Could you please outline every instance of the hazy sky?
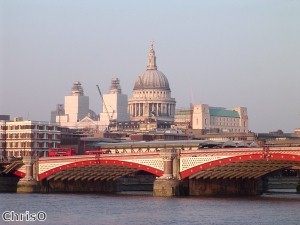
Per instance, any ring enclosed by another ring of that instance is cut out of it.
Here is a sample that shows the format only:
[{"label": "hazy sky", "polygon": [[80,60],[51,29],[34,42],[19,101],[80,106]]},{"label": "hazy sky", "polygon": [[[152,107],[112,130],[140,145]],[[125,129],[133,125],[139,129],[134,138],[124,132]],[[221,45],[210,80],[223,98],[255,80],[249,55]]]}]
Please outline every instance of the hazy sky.
[{"label": "hazy sky", "polygon": [[229,108],[244,106],[248,108],[249,118],[249,129],[256,132],[265,132],[281,129],[289,133],[300,125],[300,0],[244,0],[196,1],[154,0],[150,1],[134,0],[123,1],[59,0],[38,0],[34,1],[0,0],[0,71],[1,75],[0,86],[0,114],[10,114],[11,118],[15,116],[22,116],[26,119],[50,121],[50,112],[59,103],[64,103],[64,96],[69,95],[74,81],[81,81],[85,92],[90,99],[90,108],[98,113],[102,110],[101,101],[95,85],[99,84],[103,93],[108,92],[112,77],[120,78],[123,93],[130,98],[135,81],[140,74],[146,70],[147,58],[150,46],[150,41],[154,39],[154,48],[156,52],[158,69],[166,75],[169,81],[172,93],[177,102],[177,108],[186,107],[191,103],[201,103]]}]

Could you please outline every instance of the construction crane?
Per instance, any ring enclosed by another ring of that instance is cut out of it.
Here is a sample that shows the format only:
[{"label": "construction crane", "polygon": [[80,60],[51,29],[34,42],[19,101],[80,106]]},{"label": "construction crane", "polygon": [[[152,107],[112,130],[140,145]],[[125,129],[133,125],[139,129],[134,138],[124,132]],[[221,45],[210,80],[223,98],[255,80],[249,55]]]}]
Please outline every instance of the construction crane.
[{"label": "construction crane", "polygon": [[112,110],[111,117],[111,121],[113,118],[113,114],[114,116],[115,110],[111,107],[113,106],[109,105]]},{"label": "construction crane", "polygon": [[[99,87],[99,85],[96,85],[101,98],[105,109],[106,114],[107,114],[109,120],[109,124],[110,126],[113,117],[114,111],[113,109],[112,115],[109,115],[109,112],[105,102],[103,96]],[[111,105],[110,107],[112,108]]]}]

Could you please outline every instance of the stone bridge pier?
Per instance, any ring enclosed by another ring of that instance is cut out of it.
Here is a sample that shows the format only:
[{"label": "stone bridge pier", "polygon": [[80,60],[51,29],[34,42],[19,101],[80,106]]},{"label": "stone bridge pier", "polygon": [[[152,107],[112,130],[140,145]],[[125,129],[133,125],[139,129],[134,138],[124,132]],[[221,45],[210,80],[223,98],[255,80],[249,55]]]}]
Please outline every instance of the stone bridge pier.
[{"label": "stone bridge pier", "polygon": [[153,189],[153,196],[169,197],[174,196],[179,196],[180,194],[180,182],[178,173],[177,169],[178,165],[178,160],[179,150],[172,148],[174,149],[163,149],[160,154],[163,160],[164,168],[164,172],[162,176],[157,178],[154,182]]},{"label": "stone bridge pier", "polygon": [[17,185],[17,192],[22,193],[29,193],[38,192],[38,183],[36,179],[34,177],[33,171],[34,171],[33,167],[35,160],[36,159],[32,156],[30,155],[27,155],[23,156],[23,162],[25,166],[26,175],[24,178],[20,179]]}]

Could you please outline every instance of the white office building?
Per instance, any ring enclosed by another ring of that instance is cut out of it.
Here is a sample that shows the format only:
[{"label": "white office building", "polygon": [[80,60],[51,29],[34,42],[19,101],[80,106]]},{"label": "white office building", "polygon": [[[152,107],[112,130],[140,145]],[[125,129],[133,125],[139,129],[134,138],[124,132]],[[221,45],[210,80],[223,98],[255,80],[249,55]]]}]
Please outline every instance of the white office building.
[{"label": "white office building", "polygon": [[218,129],[223,132],[227,132],[248,133],[248,115],[246,107],[236,107],[232,109],[228,109],[221,107],[211,107],[206,104],[198,104],[193,106],[193,113],[192,120],[193,118],[192,127],[194,129]]},{"label": "white office building", "polygon": [[89,97],[84,95],[84,91],[80,82],[76,81],[73,85],[70,96],[65,96],[64,105],[58,103],[56,111],[51,112],[51,121],[57,123],[61,126],[75,129],[79,129],[87,127],[93,127],[97,125],[93,121],[97,119],[96,115],[93,111],[89,109]]},{"label": "white office building", "polygon": [[197,130],[204,130],[211,131],[213,130],[221,132],[240,133],[248,133],[248,115],[246,107],[236,107],[232,109],[227,109],[223,107],[213,107],[206,104],[195,104],[189,109],[185,109],[177,110],[175,117],[175,123],[178,128],[189,128]]},{"label": "white office building", "polygon": [[12,121],[0,121],[0,135],[1,139],[0,146],[1,156],[3,156],[5,151],[7,157],[19,157],[25,154],[42,153],[50,148],[59,147],[61,138],[61,133],[58,127],[55,123],[44,122],[40,121],[33,121],[27,120],[23,121],[19,116]]}]

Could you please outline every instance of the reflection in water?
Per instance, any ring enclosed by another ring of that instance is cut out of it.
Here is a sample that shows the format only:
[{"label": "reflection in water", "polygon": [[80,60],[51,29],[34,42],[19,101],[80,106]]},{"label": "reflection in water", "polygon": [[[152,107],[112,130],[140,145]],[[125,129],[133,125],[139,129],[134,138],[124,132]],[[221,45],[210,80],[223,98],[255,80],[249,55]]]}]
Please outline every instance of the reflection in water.
[{"label": "reflection in water", "polygon": [[[41,224],[140,224],[235,224],[264,224],[268,225],[295,224],[299,224],[299,217],[298,210],[300,206],[300,195],[296,194],[275,194],[269,193],[258,197],[232,198],[212,198],[190,197],[168,198],[153,198],[151,192],[124,192],[116,195],[75,194],[0,194],[0,210],[1,214],[5,211],[23,212],[28,211],[32,212],[45,211],[47,214],[47,220]],[[16,222],[8,224],[20,224]],[[33,224],[29,222],[24,224]]]}]

